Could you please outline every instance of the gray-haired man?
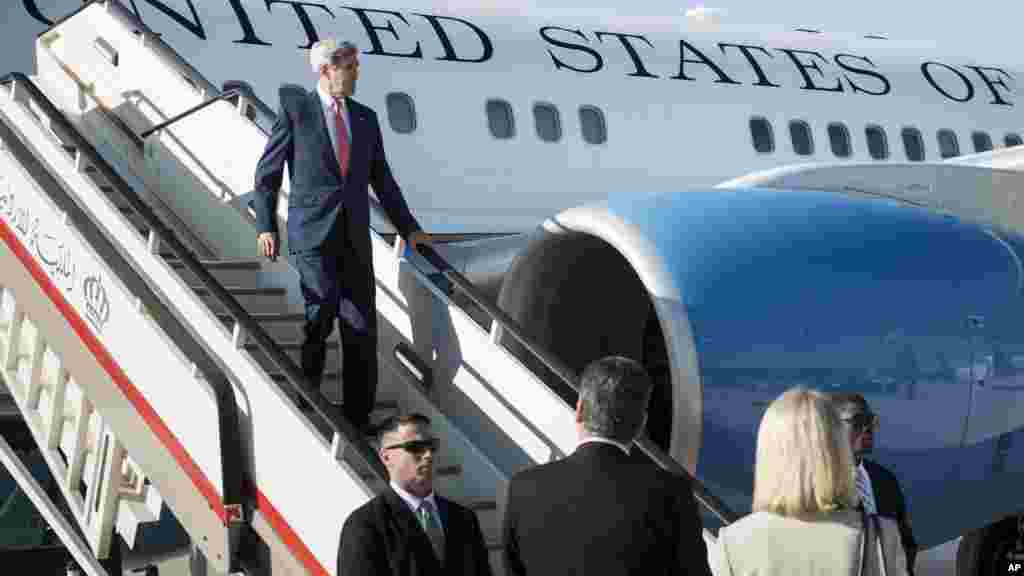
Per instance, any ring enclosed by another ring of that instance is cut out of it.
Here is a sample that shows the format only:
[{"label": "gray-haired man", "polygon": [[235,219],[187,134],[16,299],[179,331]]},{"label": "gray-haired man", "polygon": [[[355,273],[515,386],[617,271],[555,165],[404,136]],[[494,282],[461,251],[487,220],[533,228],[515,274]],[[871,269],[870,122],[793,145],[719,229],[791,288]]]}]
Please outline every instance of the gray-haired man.
[{"label": "gray-haired man", "polygon": [[520,472],[510,481],[504,524],[505,566],[508,575],[599,574],[606,576],[681,574],[710,576],[706,547],[690,484],[647,461],[630,458],[631,445],[644,426],[653,383],[638,362],[617,356],[596,361],[583,370],[575,416],[579,441],[576,451],[565,459]]},{"label": "gray-haired man", "polygon": [[393,224],[414,249],[417,243],[430,240],[410,212],[385,158],[381,131],[375,111],[351,99],[359,76],[359,53],[354,44],[327,39],[312,46],[309,62],[319,81],[312,92],[290,84],[280,88],[280,111],[262,156],[256,168],[254,197],[260,254],[273,259],[278,255],[277,202],[286,163],[291,184],[288,200],[287,234],[290,257],[298,272],[305,303],[305,322],[301,364],[308,382],[318,391],[324,367],[326,344],[336,317],[340,320],[343,349],[344,414],[357,426],[366,426],[374,402],[377,380],[375,286],[369,236],[368,187],[370,183]]}]

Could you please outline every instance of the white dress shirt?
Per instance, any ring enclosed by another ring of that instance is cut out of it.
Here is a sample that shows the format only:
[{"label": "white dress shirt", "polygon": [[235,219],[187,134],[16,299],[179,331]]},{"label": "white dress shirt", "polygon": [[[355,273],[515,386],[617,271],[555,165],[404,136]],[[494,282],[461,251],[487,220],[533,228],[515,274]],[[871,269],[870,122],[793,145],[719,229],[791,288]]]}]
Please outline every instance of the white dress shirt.
[{"label": "white dress shirt", "polygon": [[440,527],[441,525],[442,534],[447,534],[440,517],[440,511],[435,498],[434,492],[432,492],[425,498],[421,498],[408,492],[391,480],[390,486],[402,499],[410,508],[415,516],[424,500],[429,501],[436,515],[435,519]]},{"label": "white dress shirt", "polygon": [[334,107],[336,101],[340,106],[350,147],[352,143],[350,118],[348,110],[344,99],[337,101],[318,84],[317,91],[320,97],[324,117],[335,156],[340,165],[340,157],[338,157],[338,141]]},{"label": "white dress shirt", "polygon": [[609,444],[617,447],[626,454],[630,454],[630,446],[614,440],[598,436],[590,436],[577,442],[577,449],[584,444],[593,442],[600,443]]}]

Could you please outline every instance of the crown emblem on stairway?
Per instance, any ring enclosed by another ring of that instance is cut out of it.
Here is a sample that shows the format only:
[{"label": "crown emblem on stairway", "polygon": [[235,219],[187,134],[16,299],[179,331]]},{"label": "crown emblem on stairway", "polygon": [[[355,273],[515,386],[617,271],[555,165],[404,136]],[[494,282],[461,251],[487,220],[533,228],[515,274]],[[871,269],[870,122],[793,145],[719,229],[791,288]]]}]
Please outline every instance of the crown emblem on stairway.
[{"label": "crown emblem on stairway", "polygon": [[104,326],[109,319],[110,309],[109,300],[105,289],[98,276],[87,276],[83,282],[83,295],[86,311],[86,316],[96,329],[101,332]]}]

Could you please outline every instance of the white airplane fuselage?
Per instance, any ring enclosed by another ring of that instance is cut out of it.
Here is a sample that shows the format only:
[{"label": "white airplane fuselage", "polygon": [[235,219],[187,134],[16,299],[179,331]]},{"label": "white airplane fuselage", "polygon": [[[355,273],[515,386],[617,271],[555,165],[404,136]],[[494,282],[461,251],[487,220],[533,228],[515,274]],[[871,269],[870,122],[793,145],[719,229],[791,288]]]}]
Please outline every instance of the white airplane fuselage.
[{"label": "white airplane fuselage", "polygon": [[[757,171],[799,162],[908,161],[900,131],[909,126],[920,130],[927,160],[940,159],[937,131],[950,128],[957,136],[960,154],[973,153],[972,132],[987,132],[998,148],[1007,135],[1024,132],[1016,70],[932,45],[862,36],[840,36],[800,31],[771,32],[695,24],[679,14],[641,24],[551,19],[536,15],[482,14],[480,7],[448,12],[410,2],[351,6],[314,3],[175,2],[173,7],[145,0],[126,4],[217,86],[227,80],[245,80],[272,109],[277,107],[277,88],[281,83],[316,84],[304,47],[317,38],[333,36],[354,41],[362,51],[362,68],[355,98],[375,109],[381,118],[388,159],[415,214],[427,229],[438,232],[528,231],[563,209],[604,199],[609,193],[675,191],[715,184]],[[407,93],[415,107],[415,129],[400,134],[390,127],[387,93]],[[514,135],[504,140],[492,136],[485,104],[491,98],[507,101],[514,114]],[[601,110],[608,138],[600,145],[584,142],[579,111],[585,105]],[[535,126],[534,106],[539,103],[556,107],[561,137],[552,143],[541,139]],[[771,123],[775,150],[760,154],[752,143],[750,120],[757,115]],[[788,126],[793,119],[807,122],[813,137],[812,154],[796,155]],[[852,141],[850,157],[838,158],[830,147],[827,125],[843,123]],[[868,124],[883,128],[889,155],[884,161],[870,158],[864,132]],[[38,16],[53,19],[72,8],[41,0],[25,0]],[[11,20],[28,20],[30,10]]]}]

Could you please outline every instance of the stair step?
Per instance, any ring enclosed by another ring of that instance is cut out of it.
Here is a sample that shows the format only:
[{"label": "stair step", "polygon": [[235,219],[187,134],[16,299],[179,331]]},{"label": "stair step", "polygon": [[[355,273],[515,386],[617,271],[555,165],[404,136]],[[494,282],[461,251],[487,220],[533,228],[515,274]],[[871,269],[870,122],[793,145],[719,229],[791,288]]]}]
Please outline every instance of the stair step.
[{"label": "stair step", "polygon": [[[305,317],[304,313],[271,313],[262,312],[258,313],[251,313],[250,315],[256,322],[263,323],[300,323],[305,321]],[[218,313],[217,316],[224,322],[233,322],[233,317],[227,313]]]},{"label": "stair step", "polygon": [[[260,270],[262,267],[262,261],[255,259],[236,259],[232,260],[200,260],[200,264],[209,270]],[[184,262],[177,258],[167,258],[167,263],[174,268],[185,268]]]},{"label": "stair step", "polygon": [[[287,294],[287,289],[282,287],[256,287],[234,286],[224,286],[225,290],[233,295],[242,296],[265,295],[278,295],[283,296]],[[199,296],[210,296],[210,290],[204,286],[191,286],[192,290]]]},{"label": "stair step", "polygon": [[[283,372],[277,371],[268,371],[268,376],[276,382],[286,382],[287,378]],[[339,379],[339,373],[336,371],[328,371],[324,370],[322,378],[322,381],[333,381]]]},{"label": "stair step", "polygon": [[[302,341],[298,340],[294,340],[292,341],[277,341],[278,346],[285,352],[301,352]],[[341,343],[337,340],[328,340],[325,344],[328,350],[328,353],[336,353]],[[258,349],[258,345],[253,342],[247,342],[245,346],[250,351]]]}]

